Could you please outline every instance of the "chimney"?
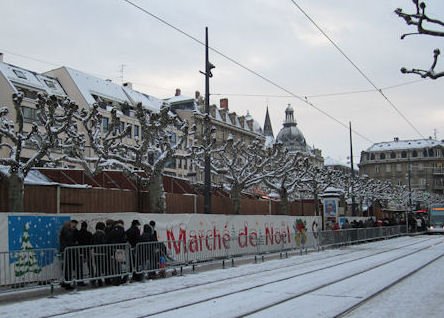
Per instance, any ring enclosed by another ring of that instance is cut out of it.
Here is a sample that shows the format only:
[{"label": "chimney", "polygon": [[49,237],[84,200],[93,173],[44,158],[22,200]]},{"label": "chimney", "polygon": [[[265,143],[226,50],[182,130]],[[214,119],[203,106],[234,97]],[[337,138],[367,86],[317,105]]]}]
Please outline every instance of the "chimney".
[{"label": "chimney", "polygon": [[0,62],[3,62],[4,60],[4,54],[0,52]]},{"label": "chimney", "polygon": [[175,96],[180,96],[181,94],[181,89],[180,88],[176,88]]},{"label": "chimney", "polygon": [[128,88],[132,90],[133,88],[133,86],[131,82],[127,82],[123,83],[123,86]]},{"label": "chimney", "polygon": [[228,110],[228,98],[223,98],[221,99],[220,100],[220,108]]},{"label": "chimney", "polygon": [[394,137],[394,141],[397,142],[399,141],[399,137]]}]

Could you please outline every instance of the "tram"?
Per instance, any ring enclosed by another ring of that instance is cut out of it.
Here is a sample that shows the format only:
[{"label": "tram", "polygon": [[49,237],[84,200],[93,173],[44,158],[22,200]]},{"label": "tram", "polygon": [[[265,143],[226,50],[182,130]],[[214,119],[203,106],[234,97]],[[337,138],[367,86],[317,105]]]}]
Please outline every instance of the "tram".
[{"label": "tram", "polygon": [[433,204],[430,206],[429,213],[429,224],[427,228],[427,232],[431,234],[434,233],[440,233],[444,234],[444,203],[439,203],[441,204]]}]

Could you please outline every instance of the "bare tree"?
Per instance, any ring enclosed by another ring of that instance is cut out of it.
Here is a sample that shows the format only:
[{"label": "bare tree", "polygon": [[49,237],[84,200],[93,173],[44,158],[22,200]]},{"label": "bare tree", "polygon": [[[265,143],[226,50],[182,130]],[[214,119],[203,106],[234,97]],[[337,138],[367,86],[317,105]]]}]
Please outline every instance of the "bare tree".
[{"label": "bare tree", "polygon": [[307,158],[299,154],[291,155],[284,151],[278,160],[271,162],[269,169],[275,172],[275,173],[264,178],[265,185],[278,193],[280,197],[280,213],[286,215],[289,213],[289,197],[301,189],[303,185],[303,179],[308,169]]},{"label": "bare tree", "polygon": [[[130,133],[130,126],[120,130],[121,126],[117,109],[112,109],[111,114],[111,124],[107,132],[102,132],[101,121],[101,116],[98,110],[98,106],[94,105],[89,111],[83,111],[79,118],[82,122],[87,132],[87,140],[94,152],[94,157],[85,157],[83,152],[79,151],[63,157],[64,160],[80,164],[91,173],[96,173],[104,168],[114,168],[121,169],[132,177],[138,179],[148,188],[150,213],[165,213],[166,201],[163,185],[163,172],[168,162],[173,159],[177,151],[186,141],[188,134],[188,127],[175,115],[171,113],[167,105],[163,105],[158,113],[151,113],[139,103],[136,107],[136,116],[141,128],[141,138],[132,145],[122,139]],[[177,135],[172,131],[176,129]]]},{"label": "bare tree", "polygon": [[[416,32],[404,34],[400,37],[403,39],[410,35],[421,34],[442,37],[444,36],[444,22],[440,20],[429,17],[426,13],[426,3],[418,0],[412,0],[416,7],[416,13],[404,13],[401,8],[396,9],[395,13],[405,21],[408,25],[412,25],[416,27]],[[439,72],[435,71],[440,51],[438,48],[434,50],[433,62],[431,66],[428,70],[422,69],[413,69],[401,68],[401,73],[411,73],[420,75],[423,78],[437,79],[444,76],[444,71]]]},{"label": "bare tree", "polygon": [[[247,189],[262,182],[264,178],[274,176],[277,172],[266,168],[275,160],[279,160],[282,155],[282,147],[275,147],[272,149],[265,149],[261,141],[256,140],[249,144],[240,141],[234,141],[233,137],[230,135],[222,146],[211,149],[211,167],[212,173],[222,175],[230,190],[230,194],[233,204],[233,210],[235,214],[239,214],[240,210],[241,192]],[[202,159],[197,160],[202,162]]]},{"label": "bare tree", "polygon": [[[36,106],[37,108],[37,121],[32,123],[27,132],[22,109],[23,93],[14,93],[12,99],[16,116],[15,121],[8,118],[9,110],[6,106],[0,109],[0,149],[5,150],[8,154],[7,156],[0,158],[0,164],[10,167],[9,168],[8,184],[9,182],[8,193],[9,209],[12,211],[23,211],[24,181],[26,177],[32,168],[43,165],[45,161],[48,162],[54,161],[52,154],[58,148],[59,150],[66,149],[68,144],[72,144],[77,137],[77,128],[74,116],[78,109],[77,105],[72,102],[68,99],[61,101],[55,96],[47,96],[39,93]],[[26,148],[31,149],[31,153],[27,159],[23,152]]]}]

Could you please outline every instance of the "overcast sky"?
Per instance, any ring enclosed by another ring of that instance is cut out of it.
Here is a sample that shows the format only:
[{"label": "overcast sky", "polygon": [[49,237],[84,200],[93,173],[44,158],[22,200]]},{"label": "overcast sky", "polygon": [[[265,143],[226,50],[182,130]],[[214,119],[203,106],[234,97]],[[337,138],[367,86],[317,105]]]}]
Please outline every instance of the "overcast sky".
[{"label": "overcast sky", "polygon": [[[194,37],[204,41],[205,27],[208,25],[210,46],[299,96],[308,96],[308,101],[346,125],[351,121],[353,127],[363,138],[355,134],[353,138],[355,162],[359,160],[359,154],[374,142],[391,141],[395,136],[404,139],[422,138],[393,108],[378,92],[370,92],[318,97],[335,93],[363,91],[374,89],[308,20],[290,0],[186,0],[132,0],[133,2]],[[122,79],[121,67],[123,63],[123,81],[133,82],[135,89],[160,98],[172,97],[176,88],[181,88],[183,95],[193,96],[196,89],[204,93],[204,77],[198,72],[204,68],[204,47],[198,43],[121,0],[1,0],[0,5],[0,51],[5,54],[5,62],[42,72],[64,65],[120,83]],[[414,31],[392,12],[400,6],[406,11],[415,10],[410,0],[295,0],[386,95],[424,137],[433,136],[436,128],[437,139],[444,139],[444,80],[422,80],[417,76],[400,74],[401,66],[427,68],[431,65],[434,48],[444,49],[442,37],[412,36],[400,41],[401,34]],[[210,52],[210,60],[216,67],[210,84],[211,102],[219,104],[219,98],[228,97],[230,110],[242,115],[248,111],[263,125],[267,104],[269,108],[275,137],[282,126],[285,109],[289,103],[295,108],[295,117],[308,143],[321,149],[324,157],[329,156],[345,162],[349,152],[349,131],[321,112],[256,76],[248,72],[214,52]],[[444,18],[444,0],[429,0],[428,5],[430,15]]]}]

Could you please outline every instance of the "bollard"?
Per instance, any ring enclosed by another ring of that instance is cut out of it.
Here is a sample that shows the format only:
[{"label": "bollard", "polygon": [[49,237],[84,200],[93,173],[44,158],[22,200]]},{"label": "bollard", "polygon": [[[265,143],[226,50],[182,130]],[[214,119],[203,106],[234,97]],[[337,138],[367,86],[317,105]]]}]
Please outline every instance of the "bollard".
[{"label": "bollard", "polygon": [[78,292],[78,289],[77,282],[75,279],[73,282],[73,290],[74,292]]},{"label": "bollard", "polygon": [[54,285],[52,281],[50,284],[50,294],[49,298],[55,298],[54,293]]},{"label": "bollard", "polygon": [[180,276],[183,276],[183,266],[181,266],[180,269]]},{"label": "bollard", "polygon": [[282,259],[282,251],[280,254],[280,259]]},{"label": "bollard", "polygon": [[256,265],[257,261],[257,256],[255,254],[254,258],[254,262]]},{"label": "bollard", "polygon": [[264,255],[262,255],[262,262],[264,262]]},{"label": "bollard", "polygon": [[234,267],[234,258],[232,258],[231,261],[231,266]]},{"label": "bollard", "polygon": [[288,252],[286,252],[285,255],[286,258],[288,258]]},{"label": "bollard", "polygon": [[225,269],[225,260],[223,260],[222,263],[222,268]]},{"label": "bollard", "polygon": [[192,272],[195,272],[195,264],[193,264],[192,267]]}]

